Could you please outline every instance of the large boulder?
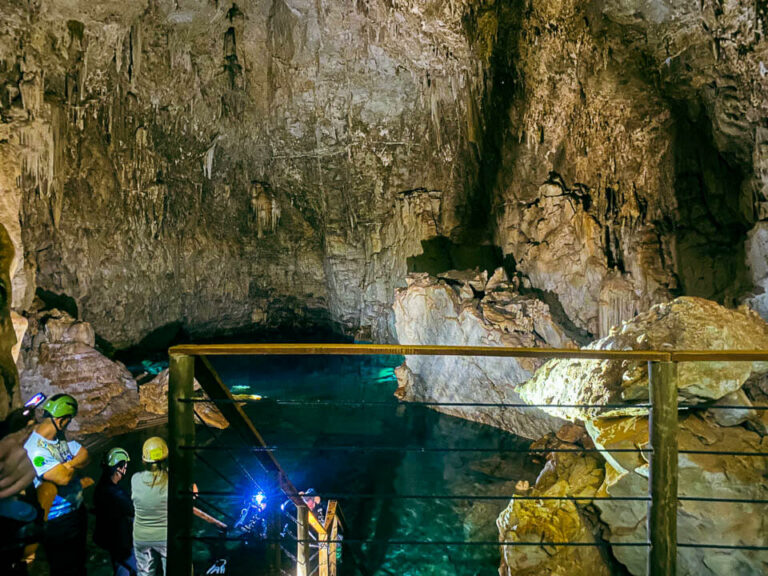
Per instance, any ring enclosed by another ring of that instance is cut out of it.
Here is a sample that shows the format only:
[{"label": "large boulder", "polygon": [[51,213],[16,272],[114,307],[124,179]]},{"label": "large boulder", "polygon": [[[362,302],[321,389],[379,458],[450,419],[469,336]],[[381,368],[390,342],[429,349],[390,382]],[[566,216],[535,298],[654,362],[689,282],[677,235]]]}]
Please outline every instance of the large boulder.
[{"label": "large boulder", "polygon": [[[768,405],[768,389],[765,363],[700,362],[679,364],[679,396],[695,406],[681,409],[677,436],[680,450],[678,533],[680,543],[712,544],[738,547],[767,546],[768,534],[764,505],[748,500],[768,501],[768,460],[755,454],[768,452],[766,418],[756,405]],[[680,298],[668,304],[658,306],[613,330],[609,336],[591,345],[593,349],[621,350],[642,349],[765,349],[768,345],[768,325],[754,313],[730,310],[699,298]],[[544,365],[530,381],[517,389],[527,402],[562,404],[577,403],[610,404],[648,399],[646,363],[611,361],[555,360]],[[638,497],[648,494],[649,458],[648,418],[644,410],[568,410],[552,407],[550,413],[575,420],[583,420],[590,437],[604,458],[604,481],[597,495],[619,498]],[[647,501],[595,500],[604,539],[613,545],[612,554],[632,575],[646,574],[647,549],[625,544],[647,541]],[[751,575],[764,574],[768,563],[768,552],[745,549],[678,548],[678,574],[711,576],[728,574]],[[545,501],[533,504],[540,519],[561,526],[560,511]],[[569,474],[569,466],[550,457],[555,476]],[[502,567],[527,559],[525,551],[518,551],[505,558]],[[565,548],[554,552],[553,563],[571,563]],[[740,502],[710,502],[686,500],[685,497],[747,500]],[[524,524],[517,523],[512,531],[528,530]]]},{"label": "large boulder", "polygon": [[[756,314],[745,309],[731,310],[710,301],[693,297],[682,297],[665,304],[658,305],[613,329],[610,334],[585,348],[593,350],[743,350],[768,349],[768,325]],[[527,382],[516,389],[520,397],[532,404],[587,404],[602,405],[648,401],[648,362],[561,359],[548,362]],[[768,373],[768,364],[764,362],[709,362],[684,362],[678,365],[678,388],[680,397],[690,403],[713,401],[739,390],[749,377]],[[605,417],[647,413],[645,409],[559,408],[553,407],[544,409],[550,414],[570,420],[587,420],[600,416]]]},{"label": "large boulder", "polygon": [[22,395],[25,399],[40,391],[49,396],[59,393],[69,393],[79,401],[79,412],[69,429],[74,433],[80,435],[108,432],[115,433],[135,428],[139,421],[140,410],[138,388],[135,380],[125,366],[106,357],[95,348],[95,334],[90,324],[76,320],[64,312],[55,309],[31,316],[19,364]]},{"label": "large boulder", "polygon": [[[737,499],[768,500],[768,460],[764,457],[711,454],[686,454],[679,456],[679,496]],[[768,546],[768,521],[762,504],[706,502],[681,500],[678,509],[678,538],[680,543],[705,543],[733,546]],[[768,439],[742,427],[720,427],[711,419],[693,414],[681,417],[678,438],[680,451],[705,451],[751,453],[768,451]],[[768,552],[741,550],[718,550],[680,547],[678,551],[678,575],[712,576],[729,574],[752,575],[764,574],[768,563]],[[602,500],[594,502],[600,510],[600,518],[609,528],[605,536],[611,543],[644,542],[647,538],[647,503],[616,500]],[[607,459],[604,492],[613,497],[641,496],[648,492],[648,463],[641,453],[619,452],[606,454]],[[588,429],[598,448],[607,450],[641,448],[648,448],[648,423],[646,417],[628,417],[612,419],[599,419],[588,423]],[[613,548],[613,554],[634,575],[645,574],[647,551],[641,548],[620,546]]]},{"label": "large boulder", "polygon": [[[593,527],[585,515],[583,507],[574,501],[513,499],[497,520],[500,542],[597,542]],[[608,576],[610,571],[600,552],[598,547],[582,547],[522,546],[504,545],[501,550],[502,558],[499,572],[501,576],[535,576],[543,574],[554,576]],[[602,459],[595,454],[583,453],[553,452],[548,455],[546,464],[532,489],[524,496],[547,497],[586,497],[582,504],[588,503],[590,498],[595,496],[603,483],[605,474]],[[551,447],[562,449],[576,449],[577,445],[556,441]]]},{"label": "large boulder", "polygon": [[[546,304],[535,298],[521,295],[507,281],[500,268],[489,280],[483,273],[451,272],[440,279],[424,274],[409,275],[407,288],[398,290],[394,307],[397,334],[400,344],[417,345],[496,346],[521,347],[571,347],[573,343],[553,319]],[[467,356],[407,356],[404,364],[396,372],[399,382],[398,397],[407,401],[470,403],[521,403],[514,387],[527,380],[540,363],[528,358],[473,357]],[[563,422],[538,410],[489,407],[441,407],[440,411],[501,428],[522,436],[534,439],[559,428]]]}]

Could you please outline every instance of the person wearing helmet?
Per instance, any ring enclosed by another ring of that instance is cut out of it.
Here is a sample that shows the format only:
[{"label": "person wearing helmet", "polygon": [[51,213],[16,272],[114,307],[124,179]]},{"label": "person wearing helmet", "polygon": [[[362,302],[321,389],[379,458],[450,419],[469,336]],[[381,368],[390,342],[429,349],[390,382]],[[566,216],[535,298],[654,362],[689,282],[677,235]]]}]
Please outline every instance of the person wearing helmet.
[{"label": "person wearing helmet", "polygon": [[94,483],[90,478],[81,478],[78,472],[86,466],[89,459],[87,450],[75,441],[67,441],[65,434],[67,428],[77,414],[78,406],[76,399],[67,394],[55,394],[42,405],[42,421],[36,426],[25,444],[27,454],[35,469],[36,477],[34,483],[40,497],[44,493],[53,495],[48,512],[42,543],[48,558],[51,576],[82,576],[86,574],[87,553],[86,548],[87,516],[83,501],[83,488]]},{"label": "person wearing helmet", "polygon": [[133,528],[134,508],[130,495],[119,483],[126,476],[130,456],[124,448],[114,447],[107,452],[102,463],[103,471],[95,492],[94,500],[96,515],[94,534],[94,543],[109,552],[115,576],[135,576],[137,572],[136,562],[134,557],[132,532]]},{"label": "person wearing helmet", "polygon": [[267,526],[266,517],[267,501],[266,496],[263,491],[259,490],[249,498],[241,511],[239,518],[234,527],[236,533],[245,537],[253,535],[265,541],[267,535]]},{"label": "person wearing helmet", "polygon": [[134,474],[131,480],[132,496],[135,512],[133,535],[137,572],[141,576],[153,576],[166,573],[167,540],[168,454],[168,446],[162,438],[152,437],[145,441],[142,451],[142,459],[148,469]]}]

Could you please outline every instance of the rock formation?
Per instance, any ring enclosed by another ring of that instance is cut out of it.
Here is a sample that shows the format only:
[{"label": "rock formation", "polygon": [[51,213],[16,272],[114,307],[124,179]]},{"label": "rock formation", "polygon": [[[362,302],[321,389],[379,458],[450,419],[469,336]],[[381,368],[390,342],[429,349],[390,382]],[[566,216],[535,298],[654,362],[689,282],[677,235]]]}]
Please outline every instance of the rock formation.
[{"label": "rock formation", "polygon": [[[29,329],[24,339],[24,353],[19,361],[20,369],[21,397],[28,398],[38,392],[43,392],[49,397],[58,393],[68,393],[77,398],[79,406],[78,416],[69,429],[79,437],[91,434],[116,434],[135,429],[139,424],[150,421],[156,423],[159,417],[168,416],[168,370],[164,371],[141,387],[123,364],[109,359],[95,348],[95,334],[90,323],[74,320],[67,313],[54,309],[39,311],[29,319]],[[226,428],[228,423],[213,405],[202,403],[196,407],[197,417],[213,427]]]},{"label": "rock formation", "polygon": [[[393,290],[404,286],[409,261],[429,238],[495,243],[532,288],[545,292],[567,321],[586,335],[603,336],[611,326],[679,293],[733,303],[751,291],[759,299],[763,279],[759,267],[746,271],[744,239],[756,220],[766,219],[766,102],[765,13],[760,2],[610,0],[513,0],[344,0],[336,2],[293,0],[98,2],[56,0],[20,3],[0,1],[0,216],[17,250],[11,268],[17,312],[30,308],[35,293],[68,298],[104,340],[119,348],[147,341],[162,346],[157,330],[207,335],[239,329],[321,324],[382,341],[391,338]],[[763,242],[750,246],[748,263],[764,260]]]},{"label": "rock formation", "polygon": [[[567,347],[572,345],[569,338],[551,317],[548,306],[534,297],[523,296],[508,284],[504,271],[500,268],[488,279],[486,274],[475,271],[451,271],[436,278],[423,273],[408,276],[408,287],[397,291],[394,308],[396,333],[401,344],[531,347]],[[521,403],[514,387],[530,378],[538,364],[532,359],[481,357],[409,356],[396,372],[399,384],[398,395],[402,400],[415,401],[469,403]],[[547,416],[540,411],[528,409],[439,406],[438,410],[501,428],[522,436],[535,439],[559,427],[563,422]]]},{"label": "rock formation", "polygon": [[[610,334],[585,348],[600,350],[745,350],[768,349],[768,326],[757,314],[744,310],[729,310],[713,302],[698,298],[682,297],[667,304],[659,305],[612,330]],[[546,364],[532,379],[518,388],[518,393],[526,402],[536,404],[627,404],[648,402],[648,362],[583,360],[555,360]],[[678,365],[678,395],[688,403],[695,403],[716,400],[741,388],[748,378],[768,372],[768,364],[761,362],[689,362]],[[544,410],[560,418],[586,420],[599,415],[605,417],[633,413],[648,413],[643,409],[560,409],[552,407]]]},{"label": "rock formation", "polygon": [[4,226],[0,223],[0,421],[4,420],[10,411],[21,405],[21,398],[18,385],[19,379],[15,361],[17,357],[14,352],[20,340],[19,335],[22,331],[22,323],[13,316],[11,311],[12,297],[11,269],[14,258],[14,248],[9,235]]},{"label": "rock formation", "polygon": [[[750,409],[752,403],[764,405],[768,397],[765,390],[766,366],[761,363],[727,363],[705,362],[679,364],[678,391],[685,404],[697,407],[681,410],[679,418],[679,496],[768,500],[767,459],[755,456],[684,453],[702,451],[753,453],[768,450],[768,432],[764,415]],[[594,349],[630,350],[635,349],[765,349],[768,326],[752,312],[729,310],[698,298],[680,298],[668,304],[658,305],[589,346]],[[573,527],[559,534],[568,542],[597,531],[610,543],[645,542],[647,503],[618,500],[594,500],[599,516],[586,514],[587,500],[571,508],[514,499],[499,521],[501,539],[545,540],[553,524]],[[647,400],[647,371],[636,363],[569,360],[554,360],[541,367],[530,381],[517,388],[522,398],[530,403],[617,403]],[[603,451],[605,462],[595,467],[605,471],[601,487],[590,494],[616,497],[641,496],[648,492],[648,462],[646,452],[614,452],[610,450],[642,450],[649,446],[647,410],[568,410],[552,407],[545,410],[562,418],[583,421],[594,445]],[[768,542],[768,526],[759,504],[680,501],[678,521],[679,541],[740,546],[765,546]],[[679,548],[679,575],[763,574],[768,560],[766,552],[741,550]],[[561,462],[552,454],[533,494],[549,494],[556,479],[566,478],[558,495],[583,496],[582,484],[573,480],[570,460]],[[564,547],[543,555],[540,550],[504,553],[504,561],[513,575],[515,566],[573,565],[573,552]],[[647,555],[643,548],[616,546],[611,553],[633,575],[645,574]],[[588,557],[577,570],[593,571],[596,557]],[[587,456],[573,457],[583,467]],[[563,523],[550,520],[564,514]]]},{"label": "rock formation", "polygon": [[[576,502],[548,500],[535,501],[514,499],[498,518],[499,539],[503,542],[591,542],[600,543],[593,532],[593,527],[581,508],[589,502],[588,498],[596,496],[604,481],[605,472],[602,460],[599,456],[581,453],[551,453],[533,488],[529,491],[522,491],[526,497],[555,497],[570,496],[587,498],[578,507]],[[541,574],[556,576],[608,576],[610,572],[599,547],[572,547],[502,546],[501,564],[499,572],[501,576],[535,576]],[[577,445],[564,442],[555,442],[547,448],[578,449]]]},{"label": "rock formation", "polygon": [[29,307],[36,288],[71,298],[84,319],[115,347],[134,345],[157,329],[171,324],[199,336],[259,326],[331,325],[385,336],[394,288],[404,282],[407,257],[420,253],[420,240],[452,233],[476,162],[473,148],[480,120],[468,113],[482,92],[487,63],[473,51],[463,28],[469,2],[361,0],[316,3],[308,0],[213,2],[19,2],[0,1],[0,190],[2,219],[11,222],[13,240],[26,256],[16,273],[18,308]]},{"label": "rock formation", "polygon": [[[166,368],[150,381],[143,384],[139,387],[141,409],[147,413],[166,417],[168,410],[168,386],[169,372]],[[230,425],[215,405],[211,403],[201,402],[194,405],[196,421],[201,421],[212,428],[225,429]],[[195,380],[194,385],[195,397],[203,399],[208,397],[202,392],[200,384]]]},{"label": "rock formation", "polygon": [[95,335],[93,329],[88,323],[76,321],[64,312],[53,309],[31,318],[25,339],[20,364],[21,395],[26,398],[43,391],[48,397],[58,393],[69,393],[77,398],[79,406],[78,416],[71,425],[72,432],[81,435],[104,432],[108,427],[113,433],[136,428],[139,415],[139,399],[138,386],[129,371],[121,364],[111,361],[95,349]]}]

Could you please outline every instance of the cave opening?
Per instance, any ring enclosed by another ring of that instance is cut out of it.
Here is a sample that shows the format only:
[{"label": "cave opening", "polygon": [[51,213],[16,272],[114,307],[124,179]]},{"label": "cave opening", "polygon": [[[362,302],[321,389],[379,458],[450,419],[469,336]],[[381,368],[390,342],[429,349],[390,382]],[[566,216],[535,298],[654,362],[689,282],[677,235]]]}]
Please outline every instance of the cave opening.
[{"label": "cave opening", "polygon": [[677,272],[680,283],[679,295],[697,296],[718,301],[727,306],[736,306],[751,286],[745,262],[745,241],[747,232],[754,223],[752,195],[744,185],[749,168],[717,149],[712,132],[711,120],[699,108],[698,112],[677,108],[678,123],[674,142],[675,193],[678,209],[675,225]]},{"label": "cave opening", "polygon": [[72,297],[63,293],[58,293],[38,286],[35,292],[36,297],[42,301],[44,310],[57,309],[69,315],[74,319],[79,319],[77,301]]},{"label": "cave opening", "polygon": [[433,276],[452,270],[462,270],[479,268],[481,272],[484,270],[491,274],[499,267],[512,267],[507,270],[508,274],[514,271],[514,262],[509,258],[505,259],[500,248],[494,245],[468,242],[458,243],[444,236],[437,236],[421,242],[423,253],[407,258],[408,273],[427,273]]}]

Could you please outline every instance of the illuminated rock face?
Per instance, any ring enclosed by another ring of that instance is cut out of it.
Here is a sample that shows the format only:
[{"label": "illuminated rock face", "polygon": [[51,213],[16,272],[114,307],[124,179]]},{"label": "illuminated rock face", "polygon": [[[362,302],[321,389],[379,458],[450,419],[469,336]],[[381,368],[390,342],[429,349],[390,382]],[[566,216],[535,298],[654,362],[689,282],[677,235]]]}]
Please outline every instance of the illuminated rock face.
[{"label": "illuminated rock face", "polygon": [[[682,297],[665,304],[661,304],[613,329],[609,335],[589,345],[587,349],[608,350],[746,350],[768,349],[768,326],[756,313],[745,310],[729,310],[713,302],[698,298]],[[538,404],[593,404],[642,403],[648,399],[647,362],[580,360],[553,360],[543,366],[533,378],[518,388],[518,393],[526,402]],[[715,400],[740,389],[750,376],[767,373],[768,365],[758,362],[690,362],[678,366],[678,388],[681,399],[693,403]],[[585,420],[596,417],[645,412],[641,409],[568,409],[546,408],[549,413],[563,418]]]},{"label": "illuminated rock face", "polygon": [[[680,450],[750,453],[763,452],[768,448],[768,428],[765,415],[749,407],[768,404],[765,364],[758,363],[702,363],[679,364],[678,390],[682,402],[707,404],[680,412],[678,439]],[[764,349],[768,343],[768,325],[753,312],[729,310],[711,302],[695,298],[682,298],[658,306],[613,330],[610,335],[594,343],[590,348],[607,350],[678,349],[724,350],[729,349]],[[628,403],[647,400],[647,372],[639,363],[554,360],[541,367],[532,379],[516,389],[528,403]],[[614,451],[648,449],[648,419],[643,410],[566,410],[552,407],[544,410],[559,417],[583,421],[594,445],[604,451],[605,462],[598,467],[606,473],[597,495],[620,497],[644,496],[648,491],[648,454]],[[714,454],[681,454],[679,461],[679,496],[767,500],[768,488],[765,482],[768,466],[765,458]],[[767,518],[759,504],[680,501],[678,519],[679,542],[764,547],[768,542]],[[763,574],[768,557],[765,552],[682,548],[678,549],[679,575]],[[499,520],[501,538],[531,538],[547,533],[547,516],[559,527],[558,515],[566,512],[573,528],[564,538],[573,543],[580,534],[576,519],[585,518],[586,502],[579,504],[577,513],[547,504],[528,504],[514,500]],[[647,502],[601,500],[593,502],[600,514],[589,522],[611,543],[646,542]],[[612,555],[634,575],[646,574],[647,554],[644,548],[619,546],[612,548]],[[570,467],[551,456],[548,465],[555,477],[568,476]],[[507,566],[515,566],[529,557],[544,558],[537,552],[504,555]],[[555,564],[572,562],[567,548],[562,548],[549,561]],[[581,496],[579,482],[564,483],[562,495]],[[538,523],[520,523],[512,520],[522,517],[539,518]],[[717,405],[739,406],[733,409],[717,409]]]},{"label": "illuminated rock face", "polygon": [[[536,501],[513,499],[497,520],[500,542],[596,542],[591,525],[574,502],[549,500]],[[552,547],[522,546],[503,546],[500,576],[537,576],[541,574],[556,576],[607,576],[611,573],[598,548],[584,547],[559,548],[555,554]],[[525,496],[548,497],[577,496],[590,497],[596,496],[604,480],[605,472],[599,456],[584,454],[554,453],[547,456],[547,462],[534,487],[529,491],[523,491]],[[557,444],[558,449],[573,450],[579,446],[562,442]]]},{"label": "illuminated rock face", "polygon": [[[500,269],[489,279],[484,274],[455,271],[444,275],[449,281],[422,274],[408,276],[408,287],[398,291],[394,306],[396,331],[401,344],[427,345],[534,347],[571,347],[573,343],[551,317],[548,306],[536,298],[522,296],[501,279],[504,269]],[[408,356],[405,363],[396,371],[399,383],[398,396],[404,400],[463,403],[521,403],[514,387],[530,378],[538,363],[531,359],[455,356]],[[563,421],[548,416],[539,410],[490,407],[442,407],[440,411],[498,427],[524,437],[535,439],[560,427]]]}]

